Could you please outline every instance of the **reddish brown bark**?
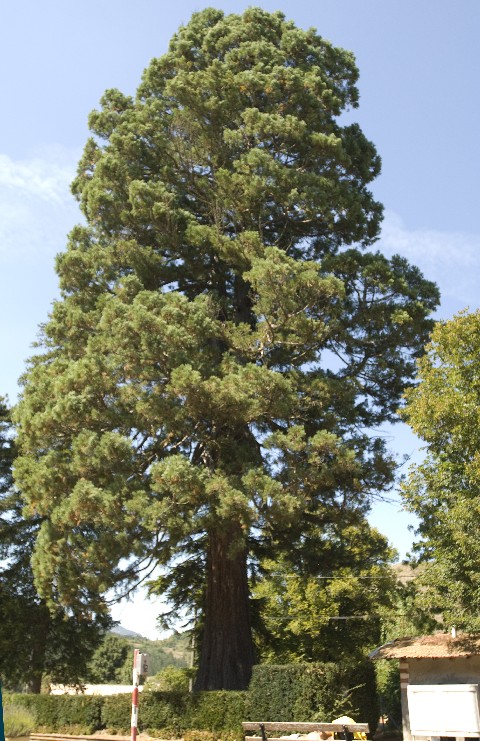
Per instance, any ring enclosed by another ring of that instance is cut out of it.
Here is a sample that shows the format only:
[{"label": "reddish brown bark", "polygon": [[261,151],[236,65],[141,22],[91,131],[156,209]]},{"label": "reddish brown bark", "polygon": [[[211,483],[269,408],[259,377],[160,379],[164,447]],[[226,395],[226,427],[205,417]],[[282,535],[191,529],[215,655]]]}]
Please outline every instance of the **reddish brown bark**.
[{"label": "reddish brown bark", "polygon": [[239,531],[232,527],[211,534],[207,558],[207,577],[205,614],[198,669],[195,684],[195,690],[212,690],[221,689],[238,690],[247,689],[254,660],[254,651],[249,612],[249,593],[247,575],[246,548],[237,547]]}]

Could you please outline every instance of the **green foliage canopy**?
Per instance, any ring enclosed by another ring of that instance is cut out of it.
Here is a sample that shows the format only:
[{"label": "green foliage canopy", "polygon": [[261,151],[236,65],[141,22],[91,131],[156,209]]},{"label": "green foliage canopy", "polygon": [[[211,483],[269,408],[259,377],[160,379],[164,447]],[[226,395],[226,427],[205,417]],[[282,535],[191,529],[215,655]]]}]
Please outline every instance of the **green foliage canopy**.
[{"label": "green foliage canopy", "polygon": [[56,260],[62,294],[43,330],[42,351],[31,360],[17,416],[21,454],[15,472],[31,512],[43,518],[33,561],[38,587],[46,598],[77,609],[102,611],[105,591],[136,581],[158,565],[165,570],[153,588],[178,607],[199,607],[202,631],[197,689],[246,687],[254,657],[246,566],[267,553],[272,556],[333,522],[365,515],[372,496],[391,485],[394,465],[380,437],[371,434],[371,427],[392,419],[430,326],[427,317],[438,301],[437,289],[399,256],[390,260],[368,249],[378,237],[382,209],[368,188],[380,169],[380,158],[357,124],[343,124],[340,113],[358,105],[357,72],[351,53],[333,47],[313,30],[299,30],[281,14],[250,8],[241,16],[210,9],[198,13],[173,37],[167,54],[151,62],[134,99],[110,89],[89,119],[93,136],[87,143],[73,187],[88,224],[73,228],[66,251]]},{"label": "green foliage canopy", "polygon": [[124,639],[112,634],[107,634],[92,656],[89,662],[86,675],[86,680],[96,684],[119,683],[131,683],[132,668],[133,660],[133,653],[130,649],[129,643]]},{"label": "green foliage canopy", "polygon": [[480,432],[479,418],[480,400],[480,315],[479,311],[472,313],[460,313],[451,320],[436,325],[426,354],[419,362],[419,385],[407,393],[407,405],[403,415],[420,438],[426,442],[426,456],[422,463],[412,468],[404,487],[406,505],[419,517],[417,552],[418,560],[425,562],[423,581],[425,587],[424,602],[443,615],[446,624],[468,629],[479,629],[480,587],[480,548],[478,538],[478,524],[480,520]]},{"label": "green foliage canopy", "polygon": [[375,679],[375,671],[372,662],[364,658],[362,662],[357,658],[349,661],[345,658],[331,662],[300,663],[283,665],[258,665],[254,668],[247,698],[247,718],[261,718],[267,721],[276,721],[280,718],[286,722],[330,722],[342,715],[349,715],[359,722],[369,722],[371,729],[376,729],[379,715]]},{"label": "green foliage canopy", "polygon": [[299,570],[291,553],[275,560],[271,559],[262,563],[262,576],[253,587],[253,595],[258,601],[263,619],[259,639],[262,660],[277,663],[312,661],[332,662],[364,656],[381,642],[384,616],[396,605],[398,594],[397,582],[390,563],[396,555],[388,546],[385,538],[362,518],[359,522],[346,525],[341,521],[317,534],[310,545],[314,552],[313,557],[317,562],[317,569]]},{"label": "green foliage canopy", "polygon": [[53,681],[77,683],[81,677],[88,659],[98,644],[111,621],[108,616],[80,618],[57,605],[52,613],[35,588],[31,560],[35,540],[41,525],[41,518],[37,515],[25,519],[23,513],[23,503],[19,493],[13,485],[12,466],[16,453],[16,448],[10,410],[5,400],[0,397],[0,676],[8,689],[26,686],[33,692],[39,692],[43,675],[47,673]]}]

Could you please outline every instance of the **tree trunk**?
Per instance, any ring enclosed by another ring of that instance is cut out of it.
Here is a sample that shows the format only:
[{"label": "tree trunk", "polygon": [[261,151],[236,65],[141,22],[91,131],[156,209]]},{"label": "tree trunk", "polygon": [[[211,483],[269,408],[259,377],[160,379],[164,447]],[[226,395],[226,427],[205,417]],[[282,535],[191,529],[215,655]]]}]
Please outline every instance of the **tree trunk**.
[{"label": "tree trunk", "polygon": [[28,694],[40,694],[41,690],[42,674],[37,672],[37,673],[31,675],[29,680],[26,685]]},{"label": "tree trunk", "polygon": [[30,636],[31,644],[30,670],[27,685],[28,692],[32,694],[40,694],[45,661],[45,656],[47,644],[50,622],[50,614],[46,606],[43,602],[37,607],[33,614],[34,616],[34,628]]},{"label": "tree trunk", "polygon": [[236,545],[241,537],[239,525],[210,533],[207,561],[207,579],[204,623],[198,669],[194,689],[199,690],[215,690],[219,689],[244,690],[248,685],[254,660],[254,651],[250,620],[246,549]]}]

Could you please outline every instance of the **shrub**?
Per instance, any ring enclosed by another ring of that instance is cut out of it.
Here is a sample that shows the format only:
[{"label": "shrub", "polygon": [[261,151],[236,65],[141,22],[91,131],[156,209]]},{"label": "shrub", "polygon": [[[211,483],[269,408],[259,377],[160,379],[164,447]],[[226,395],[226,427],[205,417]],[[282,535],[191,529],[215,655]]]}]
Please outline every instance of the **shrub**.
[{"label": "shrub", "polygon": [[346,714],[361,722],[368,722],[371,729],[375,730],[378,719],[378,709],[376,693],[374,666],[368,661],[363,662],[319,663],[279,665],[259,665],[254,667],[248,695],[246,711],[247,719],[259,719],[267,721],[295,721],[299,722],[320,721],[331,722],[335,717]]},{"label": "shrub", "polygon": [[56,730],[57,726],[56,720],[57,716],[57,700],[60,698],[46,695],[17,694],[12,696],[13,701],[17,704],[29,710],[36,715],[37,723],[37,728],[44,728],[52,731]]},{"label": "shrub", "polygon": [[[139,700],[139,731],[148,731],[151,735],[176,737],[189,733],[189,741],[240,741],[242,720],[289,721],[331,721],[340,715],[349,715],[359,722],[367,721],[375,730],[378,718],[378,712],[374,669],[370,661],[357,662],[293,664],[280,666],[260,665],[255,667],[248,692],[230,691],[214,691],[189,694],[185,691],[142,691]],[[131,713],[131,694],[126,693],[104,697],[90,696],[12,695],[18,705],[31,711],[36,717],[36,729],[83,734],[106,728],[112,732],[129,733]]]},{"label": "shrub", "polygon": [[85,696],[81,695],[75,696],[64,695],[59,697],[60,702],[58,707],[57,724],[58,730],[63,731],[73,727],[77,729],[83,728],[83,731],[77,730],[71,733],[82,734],[89,734],[101,727],[101,720],[102,698],[94,696]]},{"label": "shrub", "polygon": [[376,664],[377,674],[377,681],[379,692],[379,698],[381,715],[386,716],[387,720],[387,727],[390,729],[402,729],[401,695],[399,669],[399,665],[397,661],[381,661]]},{"label": "shrub", "polygon": [[[111,732],[114,728],[118,733],[126,733],[130,729],[131,717],[131,694],[118,694],[104,697],[103,698],[101,713],[101,727],[108,728]],[[142,702],[143,697],[140,697],[140,702]]]},{"label": "shrub", "polygon": [[191,697],[190,712],[186,719],[186,728],[216,732],[241,732],[241,722],[245,720],[247,692],[229,691],[215,691],[194,693]]},{"label": "shrub", "polygon": [[37,729],[41,728],[46,731],[57,732],[64,732],[74,727],[77,734],[87,734],[101,728],[101,710],[103,701],[101,697],[77,695],[62,695],[58,696],[52,695],[31,695],[17,694],[12,696],[17,704],[30,710],[35,714],[37,721]]},{"label": "shrub", "polygon": [[187,692],[165,692],[154,691],[150,692],[144,692],[140,700],[141,705],[139,709],[139,726],[141,730],[148,729],[163,729],[168,731],[172,736],[181,736],[184,730],[197,727],[189,725],[190,708],[192,704],[192,696]]},{"label": "shrub", "polygon": [[170,666],[164,668],[159,672],[147,680],[146,687],[149,691],[189,691],[189,682],[192,675],[192,670],[184,668]]},{"label": "shrub", "polygon": [[[139,697],[139,730],[143,731],[148,730],[150,735],[161,735],[180,736],[186,731],[214,732],[217,739],[226,738],[230,731],[235,736],[241,733],[241,724],[245,714],[245,700],[247,693],[242,692],[222,691],[203,692],[190,694],[184,691],[166,692],[145,690]],[[116,695],[103,698],[103,704],[101,718],[102,726],[109,729],[116,729],[121,732],[128,731],[130,720],[131,702],[130,695]],[[234,741],[233,737],[228,741]]]},{"label": "shrub", "polygon": [[10,699],[4,697],[3,710],[4,728],[5,736],[11,737],[26,736],[36,729],[36,719],[35,715],[32,711]]}]

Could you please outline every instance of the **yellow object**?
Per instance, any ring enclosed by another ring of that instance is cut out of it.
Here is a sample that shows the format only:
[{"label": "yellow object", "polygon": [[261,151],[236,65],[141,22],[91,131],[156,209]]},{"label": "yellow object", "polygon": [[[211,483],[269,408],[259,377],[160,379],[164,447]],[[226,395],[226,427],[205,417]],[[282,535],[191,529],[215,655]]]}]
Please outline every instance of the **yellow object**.
[{"label": "yellow object", "polygon": [[[332,721],[332,723],[344,725],[354,724],[356,722],[351,718],[347,716],[342,716]],[[364,732],[354,732],[353,738],[359,741],[366,741],[367,737]]]}]

